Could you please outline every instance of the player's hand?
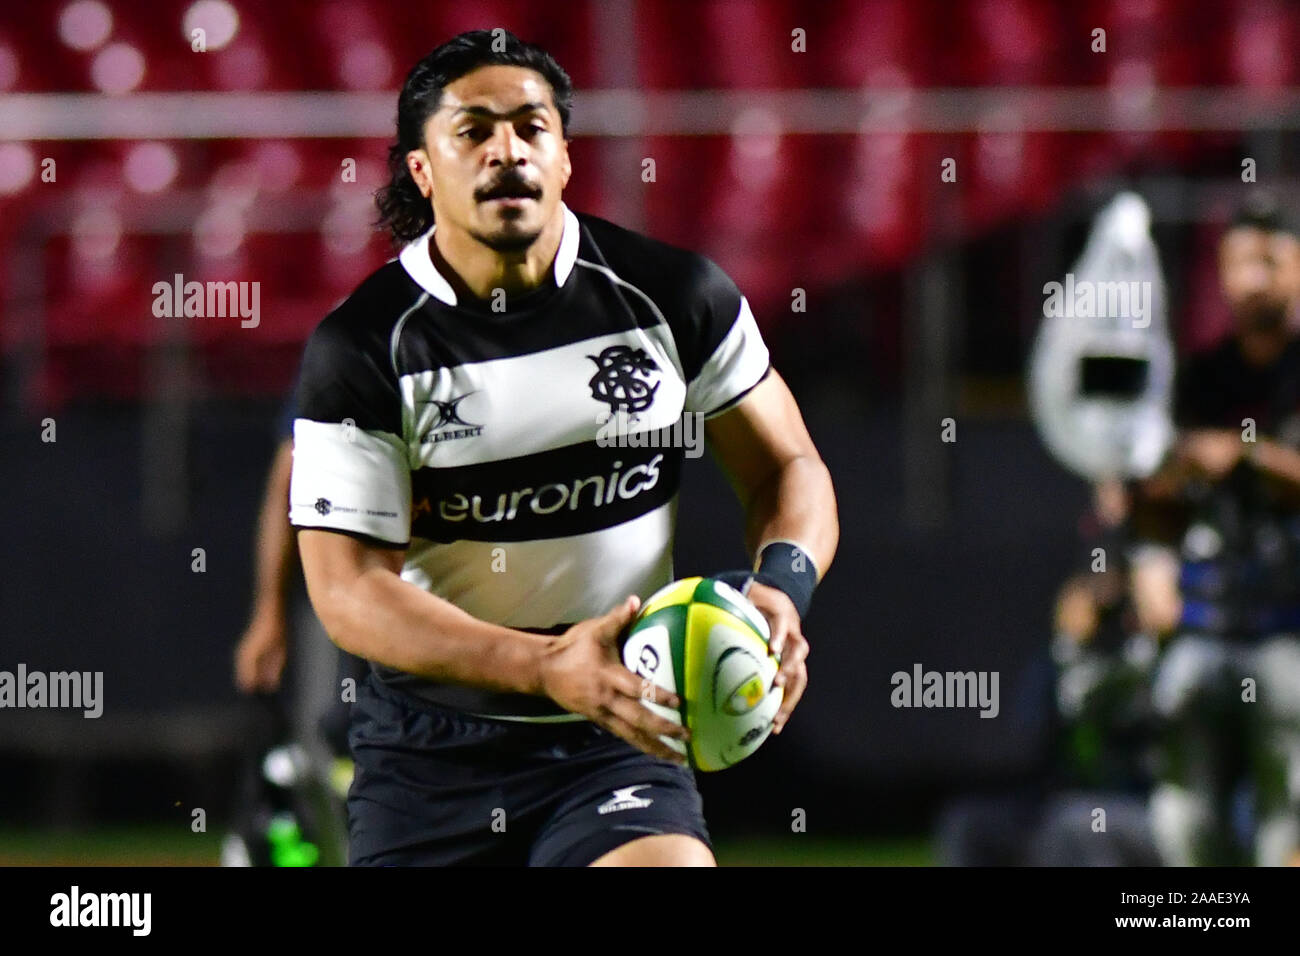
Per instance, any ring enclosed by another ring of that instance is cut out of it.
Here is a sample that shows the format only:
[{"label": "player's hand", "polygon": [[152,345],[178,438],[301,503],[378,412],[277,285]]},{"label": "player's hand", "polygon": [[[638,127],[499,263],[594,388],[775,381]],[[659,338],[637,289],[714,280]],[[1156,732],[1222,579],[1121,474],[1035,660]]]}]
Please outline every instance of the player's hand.
[{"label": "player's hand", "polygon": [[287,657],[287,628],[282,616],[270,613],[259,613],[254,616],[238,644],[235,653],[235,678],[237,687],[245,693],[272,692],[279,688]]},{"label": "player's hand", "polygon": [[1187,433],[1179,443],[1178,452],[1180,457],[1201,471],[1212,480],[1217,481],[1227,475],[1243,457],[1246,447],[1239,432],[1232,429],[1199,429]]},{"label": "player's hand", "polygon": [[685,766],[685,758],[658,739],[661,735],[685,741],[689,736],[687,729],[654,713],[642,704],[642,698],[676,709],[680,703],[676,696],[636,675],[623,664],[618,651],[618,638],[634,619],[640,607],[640,599],[633,595],[605,615],[577,623],[555,639],[543,656],[541,672],[542,691],[565,710],[585,716],[644,752]]},{"label": "player's hand", "polygon": [[750,586],[746,596],[768,621],[771,633],[769,648],[780,660],[780,668],[773,683],[784,688],[783,702],[773,722],[773,733],[779,734],[805,691],[808,682],[806,660],[810,651],[809,643],[803,635],[799,615],[789,596],[779,589],[754,581]]}]

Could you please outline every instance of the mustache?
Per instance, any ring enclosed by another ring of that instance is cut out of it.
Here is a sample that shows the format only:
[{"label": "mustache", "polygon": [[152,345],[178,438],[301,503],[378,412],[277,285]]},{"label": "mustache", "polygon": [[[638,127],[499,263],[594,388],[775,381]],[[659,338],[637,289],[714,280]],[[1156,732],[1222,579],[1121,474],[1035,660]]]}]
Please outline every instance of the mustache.
[{"label": "mustache", "polygon": [[541,188],[515,169],[505,173],[498,177],[490,184],[475,190],[474,198],[480,202],[503,197],[524,197],[536,199],[540,198],[542,192]]}]

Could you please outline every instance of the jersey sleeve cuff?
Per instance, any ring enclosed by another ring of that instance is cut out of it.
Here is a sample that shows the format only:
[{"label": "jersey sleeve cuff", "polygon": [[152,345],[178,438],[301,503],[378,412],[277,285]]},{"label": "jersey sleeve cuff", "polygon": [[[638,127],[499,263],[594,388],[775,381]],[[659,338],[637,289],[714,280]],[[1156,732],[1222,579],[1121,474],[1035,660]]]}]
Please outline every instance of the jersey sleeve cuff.
[{"label": "jersey sleeve cuff", "polygon": [[298,418],[294,430],[294,458],[290,489],[289,518],[292,526],[354,533],[398,547],[408,544],[410,536],[410,472],[400,437],[386,433],[364,430],[348,424],[317,422]]},{"label": "jersey sleeve cuff", "polygon": [[747,301],[742,298],[739,312],[731,329],[706,362],[700,373],[690,384],[687,391],[686,406],[687,411],[704,412],[706,418],[720,413],[739,400],[769,373],[771,365],[769,351],[763,341],[755,319]]},{"label": "jersey sleeve cuff", "polygon": [[760,384],[768,377],[772,370],[772,365],[769,361],[763,372],[754,383],[721,405],[703,414],[706,420],[725,413],[739,404]]}]

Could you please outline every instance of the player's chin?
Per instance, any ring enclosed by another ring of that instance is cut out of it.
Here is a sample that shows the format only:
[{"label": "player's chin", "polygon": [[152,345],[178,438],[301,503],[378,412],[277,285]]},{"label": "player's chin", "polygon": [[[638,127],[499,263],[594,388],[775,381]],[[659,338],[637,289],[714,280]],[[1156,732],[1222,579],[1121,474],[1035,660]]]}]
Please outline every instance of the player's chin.
[{"label": "player's chin", "polygon": [[507,198],[496,200],[488,200],[480,203],[478,209],[479,215],[485,226],[497,228],[513,227],[518,228],[538,227],[545,217],[542,205],[536,198]]},{"label": "player's chin", "polygon": [[509,223],[504,225],[498,224],[481,232],[477,237],[479,241],[493,250],[500,253],[523,251],[531,247],[541,234],[541,228],[528,228],[516,223]]}]

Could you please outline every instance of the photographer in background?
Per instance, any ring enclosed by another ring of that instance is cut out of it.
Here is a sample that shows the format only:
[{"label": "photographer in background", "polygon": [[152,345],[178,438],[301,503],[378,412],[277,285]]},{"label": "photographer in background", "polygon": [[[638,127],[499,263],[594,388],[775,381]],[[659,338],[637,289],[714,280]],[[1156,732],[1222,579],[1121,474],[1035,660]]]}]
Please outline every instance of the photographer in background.
[{"label": "photographer in background", "polygon": [[1220,284],[1235,321],[1234,331],[1211,349],[1186,361],[1178,371],[1175,412],[1178,440],[1158,473],[1137,486],[1134,523],[1142,544],[1133,551],[1132,594],[1141,629],[1165,638],[1152,689],[1152,702],[1162,729],[1162,757],[1150,806],[1153,831],[1166,864],[1294,863],[1300,842],[1300,456],[1300,343],[1292,322],[1300,244],[1273,202],[1258,196],[1242,208],[1222,238],[1219,251]]}]

